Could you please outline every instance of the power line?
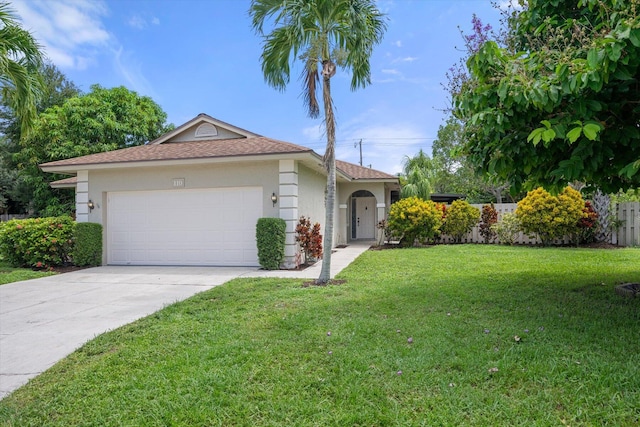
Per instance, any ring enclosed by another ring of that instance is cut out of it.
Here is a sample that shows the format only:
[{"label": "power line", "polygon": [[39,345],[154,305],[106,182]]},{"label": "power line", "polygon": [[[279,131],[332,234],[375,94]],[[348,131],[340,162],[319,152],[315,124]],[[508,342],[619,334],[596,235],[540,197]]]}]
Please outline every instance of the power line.
[{"label": "power line", "polygon": [[[412,141],[417,141],[430,142],[430,140],[434,140],[437,138],[380,138],[376,141],[371,140],[368,138],[361,140],[371,146],[381,147],[388,146],[400,147],[407,146],[415,146],[417,142],[409,142]],[[353,138],[346,140],[336,140],[336,146],[344,147],[353,143],[356,149],[360,144],[359,140],[354,142]],[[322,148],[326,147],[326,142],[322,141],[307,143],[303,144],[310,148]],[[390,142],[383,142],[388,141]],[[391,142],[396,141],[398,142]]]}]

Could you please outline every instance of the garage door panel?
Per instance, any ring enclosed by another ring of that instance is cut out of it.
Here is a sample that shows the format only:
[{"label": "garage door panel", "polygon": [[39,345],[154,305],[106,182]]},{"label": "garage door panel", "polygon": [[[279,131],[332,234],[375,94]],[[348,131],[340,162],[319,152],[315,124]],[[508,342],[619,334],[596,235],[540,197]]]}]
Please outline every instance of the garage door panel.
[{"label": "garage door panel", "polygon": [[233,265],[258,266],[255,238],[255,224],[262,215],[263,189],[258,187],[193,190],[122,192],[109,193],[107,207],[107,256],[109,264],[156,265]]}]

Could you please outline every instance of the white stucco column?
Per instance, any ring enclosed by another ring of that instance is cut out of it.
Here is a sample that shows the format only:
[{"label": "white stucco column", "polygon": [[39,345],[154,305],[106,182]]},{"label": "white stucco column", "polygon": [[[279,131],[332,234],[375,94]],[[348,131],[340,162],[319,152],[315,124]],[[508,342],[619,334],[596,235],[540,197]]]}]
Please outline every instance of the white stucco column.
[{"label": "white stucco column", "polygon": [[88,171],[84,170],[84,171],[77,171],[76,198],[76,222],[89,222],[89,209],[88,205],[89,197],[89,193]]},{"label": "white stucco column", "polygon": [[[379,222],[387,219],[386,204],[384,203],[378,203],[376,204],[377,210],[377,221]],[[381,242],[383,230],[377,227],[377,223],[376,226],[376,234],[377,242]]]},{"label": "white stucco column", "polygon": [[350,229],[348,226],[349,222],[348,213],[348,204],[339,204],[338,225],[338,236],[335,245],[345,245],[349,240],[351,236],[347,234]]},{"label": "white stucco column", "polygon": [[298,165],[296,160],[279,160],[279,193],[278,198],[280,218],[286,221],[285,258],[283,264],[284,268],[292,268],[296,267],[296,255],[298,251],[298,246],[295,240],[295,229],[299,218],[298,205]]}]

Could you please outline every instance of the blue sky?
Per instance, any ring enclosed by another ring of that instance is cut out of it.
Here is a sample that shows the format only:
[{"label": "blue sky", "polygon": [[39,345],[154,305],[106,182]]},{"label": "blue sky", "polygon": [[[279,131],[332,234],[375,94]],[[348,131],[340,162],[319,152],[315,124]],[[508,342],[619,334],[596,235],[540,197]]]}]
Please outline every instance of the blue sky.
[{"label": "blue sky", "polygon": [[[252,31],[248,14],[249,0],[23,0],[11,2],[25,25],[44,47],[48,57],[68,78],[86,92],[95,83],[106,87],[123,86],[154,99],[167,113],[169,122],[179,125],[202,113],[262,135],[310,147],[320,154],[324,152],[325,142],[321,120],[307,118],[300,97],[299,69],[293,69],[290,84],[285,92],[277,91],[265,84],[260,65],[261,39]],[[388,28],[383,41],[376,49],[371,60],[372,85],[354,92],[349,89],[350,75],[340,69],[331,82],[337,121],[337,158],[359,164],[359,150],[354,145],[362,139],[363,164],[390,173],[400,173],[404,157],[413,155],[422,149],[431,154],[431,145],[445,116],[441,110],[449,104],[441,84],[446,81],[445,73],[462,55],[459,49],[463,44],[459,29],[470,33],[472,13],[476,13],[484,22],[498,28],[499,13],[488,0],[380,0],[377,7],[388,16]]]}]

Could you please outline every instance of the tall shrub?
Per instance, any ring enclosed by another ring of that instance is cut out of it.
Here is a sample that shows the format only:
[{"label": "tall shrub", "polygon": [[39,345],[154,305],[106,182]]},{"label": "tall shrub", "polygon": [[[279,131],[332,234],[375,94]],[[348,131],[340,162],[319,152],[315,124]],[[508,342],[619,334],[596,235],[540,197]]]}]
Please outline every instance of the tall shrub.
[{"label": "tall shrub", "polygon": [[94,266],[101,265],[102,261],[102,224],[88,223],[75,223],[73,231],[73,248],[71,255],[74,265],[79,266]]},{"label": "tall shrub", "polygon": [[491,242],[496,239],[497,235],[495,230],[492,226],[498,222],[498,213],[494,207],[493,203],[489,205],[483,205],[481,213],[479,228],[479,233],[483,237],[485,245]]},{"label": "tall shrub", "polygon": [[305,256],[305,263],[313,262],[322,256],[322,236],[320,233],[320,224],[317,222],[312,225],[310,219],[302,215],[296,227],[296,235],[295,239]]},{"label": "tall shrub", "polygon": [[73,219],[68,216],[25,219],[7,221],[0,230],[0,252],[5,260],[15,267],[22,267],[43,268],[62,265],[70,261],[69,256],[72,247]]},{"label": "tall shrub", "polygon": [[399,238],[402,246],[412,246],[417,239],[433,239],[439,234],[443,221],[443,211],[432,201],[425,201],[416,197],[409,197],[398,201],[391,206],[387,225],[390,233]]},{"label": "tall shrub", "polygon": [[538,236],[544,245],[550,245],[554,240],[577,233],[579,220],[584,217],[585,203],[580,193],[570,187],[567,187],[555,197],[542,188],[530,191],[524,199],[519,202],[515,212],[525,233]]},{"label": "tall shrub", "polygon": [[259,218],[256,227],[256,238],[258,253],[258,259],[261,266],[268,270],[275,270],[279,268],[284,258],[284,253],[286,230],[286,223],[283,219],[277,218]]},{"label": "tall shrub", "polygon": [[442,228],[442,232],[452,237],[456,243],[461,242],[463,236],[470,232],[477,223],[480,217],[480,210],[470,205],[467,201],[461,200],[455,200],[446,211],[446,216]]},{"label": "tall shrub", "polygon": [[579,219],[577,226],[577,232],[573,239],[577,246],[581,243],[590,243],[596,240],[596,234],[599,219],[598,214],[593,207],[590,201],[585,201],[585,206],[583,210],[583,217]]},{"label": "tall shrub", "polygon": [[494,231],[500,243],[507,245],[512,245],[516,240],[521,230],[520,223],[515,213],[504,213],[499,221],[491,226],[492,231]]}]

